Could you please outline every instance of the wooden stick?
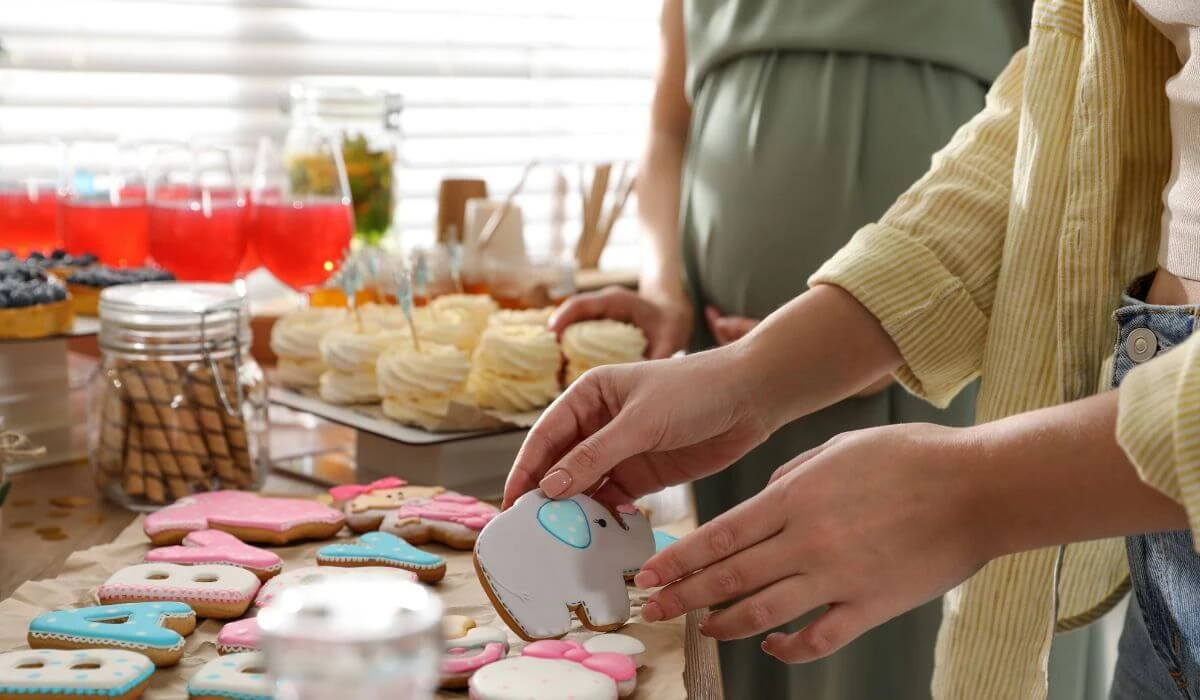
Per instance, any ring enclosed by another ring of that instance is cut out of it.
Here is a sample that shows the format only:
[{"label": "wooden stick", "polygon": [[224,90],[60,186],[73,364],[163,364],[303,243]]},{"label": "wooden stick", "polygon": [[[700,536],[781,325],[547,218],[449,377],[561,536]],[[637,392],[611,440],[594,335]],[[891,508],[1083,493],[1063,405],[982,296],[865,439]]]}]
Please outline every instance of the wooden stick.
[{"label": "wooden stick", "polygon": [[[636,183],[636,174],[626,178],[623,172],[622,180],[619,184],[615,200],[604,223],[597,234],[591,242],[591,247],[588,251],[585,259],[580,265],[588,268],[593,268],[597,267],[603,252],[610,238],[612,230],[619,219],[630,195]],[[584,266],[583,262],[589,263]]]},{"label": "wooden stick", "polygon": [[478,249],[484,250],[506,217],[515,199],[523,189],[530,173],[537,164],[537,160],[531,160],[526,165],[518,182],[505,199],[501,207],[490,216],[479,236],[477,243]]}]

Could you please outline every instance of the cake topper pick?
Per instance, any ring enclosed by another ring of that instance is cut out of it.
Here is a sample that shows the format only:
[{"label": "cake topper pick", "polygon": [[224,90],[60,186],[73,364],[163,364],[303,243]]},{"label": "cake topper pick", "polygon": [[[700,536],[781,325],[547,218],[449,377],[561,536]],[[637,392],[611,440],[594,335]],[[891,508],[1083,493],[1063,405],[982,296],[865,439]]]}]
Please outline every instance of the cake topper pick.
[{"label": "cake topper pick", "polygon": [[448,260],[448,265],[452,281],[457,293],[464,293],[464,286],[462,278],[463,254],[463,245],[457,236],[457,229],[452,225],[451,237],[447,244]]},{"label": "cake topper pick", "polygon": [[420,342],[413,314],[413,289],[411,272],[407,265],[397,264],[389,270],[397,303],[401,310],[409,327],[415,349],[420,352]]},{"label": "cake topper pick", "polygon": [[359,332],[364,332],[363,324],[357,301],[357,294],[364,286],[363,274],[358,261],[351,253],[348,247],[344,252],[342,265],[334,279],[334,284],[346,297],[348,307],[351,311],[356,321]]}]

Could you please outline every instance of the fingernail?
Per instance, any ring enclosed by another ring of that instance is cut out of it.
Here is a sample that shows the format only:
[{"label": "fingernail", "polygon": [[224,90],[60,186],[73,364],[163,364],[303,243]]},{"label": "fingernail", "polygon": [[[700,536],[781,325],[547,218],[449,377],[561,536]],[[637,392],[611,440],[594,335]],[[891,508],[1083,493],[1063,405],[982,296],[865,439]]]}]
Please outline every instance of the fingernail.
[{"label": "fingernail", "polygon": [[549,473],[540,481],[539,486],[548,497],[554,498],[562,494],[571,486],[572,478],[570,474],[564,470],[560,469],[556,469]]},{"label": "fingernail", "polygon": [[634,578],[635,585],[640,588],[652,588],[660,585],[660,578],[656,572],[648,570],[644,570],[636,574]]},{"label": "fingernail", "polygon": [[711,617],[711,613],[706,613],[701,619],[698,625],[699,631],[703,632],[708,625]]},{"label": "fingernail", "polygon": [[661,610],[657,603],[653,602],[648,602],[642,606],[641,615],[646,622],[656,622],[663,619],[663,615]]}]

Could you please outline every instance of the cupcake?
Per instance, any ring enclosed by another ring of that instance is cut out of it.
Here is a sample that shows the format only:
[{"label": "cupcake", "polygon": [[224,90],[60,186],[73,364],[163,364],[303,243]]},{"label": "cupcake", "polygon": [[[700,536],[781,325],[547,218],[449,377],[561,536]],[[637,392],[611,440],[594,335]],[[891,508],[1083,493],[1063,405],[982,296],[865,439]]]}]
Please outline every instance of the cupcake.
[{"label": "cupcake", "polygon": [[430,308],[435,311],[443,311],[452,310],[460,312],[477,337],[481,334],[488,324],[490,318],[498,309],[496,302],[488,295],[449,294],[435,298],[430,304]]},{"label": "cupcake", "polygon": [[513,310],[501,310],[489,317],[489,325],[509,325],[532,326],[543,328],[547,326],[552,315],[556,311],[556,307],[550,306],[537,309]]},{"label": "cupcake", "polygon": [[384,414],[404,424],[433,429],[446,417],[451,403],[464,395],[471,364],[466,352],[454,346],[423,341],[419,350],[409,342],[399,342],[390,346],[379,356],[376,367],[377,389],[382,398],[382,407]]},{"label": "cupcake", "polygon": [[587,371],[598,366],[631,362],[642,360],[647,346],[646,336],[637,326],[613,320],[594,320],[572,324],[563,333],[562,346],[567,362],[566,380],[569,385]]},{"label": "cupcake", "polygon": [[320,377],[326,368],[320,354],[319,343],[324,334],[348,320],[345,309],[328,308],[311,308],[292,312],[280,318],[272,328],[270,343],[271,349],[278,357],[277,376],[280,383],[291,388],[310,388],[318,386]]},{"label": "cupcake", "polygon": [[515,325],[496,325],[485,330],[473,357],[473,364],[468,383],[468,390],[479,406],[509,412],[525,412],[542,408],[549,404],[559,393],[558,375],[561,364],[561,354],[555,336],[544,328]]},{"label": "cupcake", "polygon": [[320,379],[319,391],[322,399],[332,403],[374,403],[379,401],[375,376],[376,361],[385,348],[401,338],[400,332],[367,322],[347,322],[327,332],[321,339],[318,345],[321,359],[326,368]]}]

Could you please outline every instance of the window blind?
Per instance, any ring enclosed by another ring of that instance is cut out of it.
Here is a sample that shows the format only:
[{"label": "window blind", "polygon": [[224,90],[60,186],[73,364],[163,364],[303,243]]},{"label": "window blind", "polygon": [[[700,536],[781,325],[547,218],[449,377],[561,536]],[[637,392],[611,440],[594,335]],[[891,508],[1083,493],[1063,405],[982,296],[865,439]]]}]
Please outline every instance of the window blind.
[{"label": "window blind", "polygon": [[[281,107],[294,80],[403,94],[400,200],[396,226],[406,244],[432,240],[438,182],[448,175],[486,178],[493,195],[501,198],[514,184],[527,160],[562,165],[574,177],[576,163],[634,160],[644,140],[657,46],[657,3],[640,0],[569,1],[557,0],[208,0],[3,0],[0,28],[0,138],[210,140],[235,146],[239,169],[248,173],[259,137],[283,138],[289,122]],[[635,266],[638,248],[630,202],[605,255],[604,266]],[[521,201],[534,230],[539,217],[548,216],[552,172],[535,169]],[[572,196],[567,215],[578,214],[579,202]]]}]

